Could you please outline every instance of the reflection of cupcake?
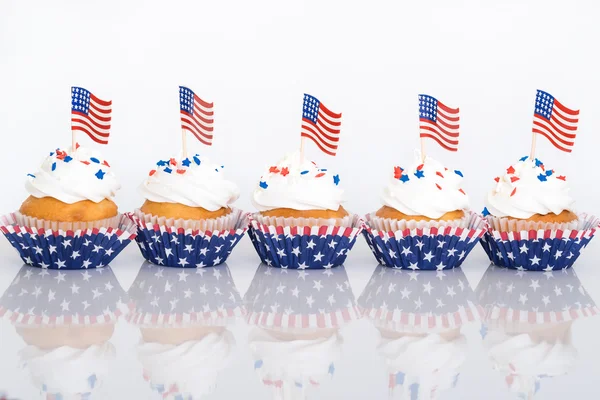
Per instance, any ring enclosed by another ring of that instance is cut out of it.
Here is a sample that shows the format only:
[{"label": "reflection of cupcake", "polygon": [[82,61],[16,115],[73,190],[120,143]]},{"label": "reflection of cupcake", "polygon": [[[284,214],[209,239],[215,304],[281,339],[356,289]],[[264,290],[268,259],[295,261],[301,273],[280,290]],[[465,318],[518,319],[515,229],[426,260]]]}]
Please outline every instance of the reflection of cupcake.
[{"label": "reflection of cupcake", "polygon": [[586,292],[573,270],[563,273],[548,271],[542,274],[524,271],[513,272],[491,265],[476,289],[480,303],[485,309],[486,315],[482,332],[484,343],[494,367],[505,375],[505,381],[510,390],[525,398],[531,398],[539,389],[542,378],[566,374],[575,365],[577,354],[571,339],[571,327],[575,319],[596,315],[599,311],[593,301]]},{"label": "reflection of cupcake", "polygon": [[129,321],[139,326],[142,338],[137,348],[139,361],[142,365],[144,378],[149,382],[151,389],[166,399],[199,398],[213,392],[216,386],[217,377],[228,364],[231,351],[235,343],[233,335],[225,328],[243,313],[242,301],[226,264],[209,269],[197,269],[193,273],[154,266],[146,262],[141,268],[129,292],[131,303],[131,312],[128,317]]},{"label": "reflection of cupcake", "polygon": [[595,217],[583,215],[579,216],[573,212],[572,207],[574,201],[569,195],[569,188],[565,177],[546,167],[540,160],[523,157],[515,164],[509,167],[504,175],[496,178],[496,187],[488,193],[485,200],[486,206],[483,213],[490,224],[490,230],[482,244],[493,262],[498,265],[514,268],[522,267],[527,269],[540,270],[547,268],[558,269],[571,266],[579,255],[581,250],[591,239],[600,222]]},{"label": "reflection of cupcake", "polygon": [[0,300],[0,315],[11,321],[27,345],[20,353],[22,363],[29,370],[34,384],[41,392],[43,398],[55,398],[74,399],[85,398],[98,391],[110,369],[115,356],[115,348],[109,341],[113,333],[116,320],[120,316],[125,294],[110,268],[88,271],[52,271],[23,267]]},{"label": "reflection of cupcake", "polygon": [[[75,152],[71,149],[54,151],[44,160],[39,171],[28,175],[26,187],[30,195],[25,201],[18,212],[2,217],[2,230],[27,264],[41,267],[77,269],[83,267],[87,268],[106,265],[124,248],[135,235],[128,217],[120,216],[113,198],[120,186],[107,161],[97,153],[80,147]],[[48,230],[52,230],[55,241],[51,240]],[[26,231],[27,238],[18,234]],[[101,247],[93,253],[94,245]]]},{"label": "reflection of cupcake", "polygon": [[456,385],[460,369],[466,358],[467,346],[465,337],[461,333],[462,325],[479,318],[479,311],[474,302],[473,293],[461,269],[433,272],[409,272],[397,270],[391,271],[380,265],[374,272],[358,302],[364,316],[372,321],[379,331],[381,337],[378,350],[385,361],[389,376],[389,385],[390,393],[401,398],[422,399],[436,399],[441,392]]},{"label": "reflection of cupcake", "polygon": [[278,163],[268,168],[254,191],[252,201],[259,212],[252,215],[251,224],[252,229],[251,238],[262,261],[272,266],[291,268],[326,268],[342,264],[353,245],[360,228],[357,216],[352,216],[342,207],[343,191],[339,186],[340,180],[339,176],[319,167],[313,162],[303,159],[300,153],[293,153],[288,155]]},{"label": "reflection of cupcake", "polygon": [[459,266],[484,233],[485,222],[476,214],[468,210],[469,202],[466,194],[461,187],[463,175],[459,170],[450,171],[438,162],[428,157],[424,160],[417,154],[415,164],[408,168],[395,167],[390,183],[385,189],[382,196],[383,206],[374,213],[367,215],[364,234],[375,256],[380,263],[390,267],[418,269],[447,269]]},{"label": "reflection of cupcake", "polygon": [[272,390],[275,399],[303,399],[308,392],[331,378],[335,370],[335,364],[341,353],[342,339],[339,333],[340,326],[358,318],[358,313],[344,267],[322,271],[289,271],[269,267],[263,264],[258,269],[248,291],[245,296],[245,302],[248,309],[248,322],[253,328],[249,336],[249,346],[253,354],[255,370],[264,385]]}]

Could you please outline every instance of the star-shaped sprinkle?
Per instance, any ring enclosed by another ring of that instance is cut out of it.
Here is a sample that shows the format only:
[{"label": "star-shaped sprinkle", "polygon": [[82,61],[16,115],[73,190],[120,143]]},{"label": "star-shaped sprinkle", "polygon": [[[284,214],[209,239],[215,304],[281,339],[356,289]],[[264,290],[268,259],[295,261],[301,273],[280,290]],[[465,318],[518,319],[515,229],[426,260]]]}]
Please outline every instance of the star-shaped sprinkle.
[{"label": "star-shaped sprinkle", "polygon": [[403,183],[407,183],[405,182],[409,181],[409,179],[408,175],[404,174],[399,178]]},{"label": "star-shaped sprinkle", "polygon": [[286,176],[289,174],[289,169],[286,167],[285,167],[281,169],[280,174],[285,177]]},{"label": "star-shaped sprinkle", "polygon": [[414,174],[418,179],[420,179],[424,177],[424,172],[422,170],[418,169],[417,170]]},{"label": "star-shaped sprinkle", "polygon": [[105,176],[105,172],[100,169],[95,175],[99,180],[103,180],[104,176]]},{"label": "star-shaped sprinkle", "polygon": [[259,186],[264,189],[267,189],[268,188],[268,184],[264,181],[260,181]]},{"label": "star-shaped sprinkle", "polygon": [[183,160],[182,163],[183,166],[188,167],[191,165],[191,160],[190,162],[189,158],[187,158]]},{"label": "star-shaped sprinkle", "polygon": [[499,183],[500,179],[499,177],[495,177],[494,180],[495,182]]},{"label": "star-shaped sprinkle", "polygon": [[396,166],[394,168],[394,178],[396,179],[400,179],[402,175],[403,171],[402,167]]},{"label": "star-shaped sprinkle", "polygon": [[548,181],[547,180],[547,176],[544,174],[540,174],[536,177],[542,182]]},{"label": "star-shaped sprinkle", "polygon": [[157,162],[157,166],[160,166],[158,167],[168,165],[168,162],[162,161],[164,160],[160,160]]},{"label": "star-shaped sprinkle", "polygon": [[510,166],[507,170],[507,174],[514,174],[515,172],[515,170],[513,166]]},{"label": "star-shaped sprinkle", "polygon": [[339,185],[340,180],[339,175],[337,175],[337,174],[333,176],[333,179],[334,183],[336,186]]},{"label": "star-shaped sprinkle", "polygon": [[269,172],[272,173],[279,173],[280,171],[278,167],[276,166],[272,166],[269,168]]},{"label": "star-shaped sprinkle", "polygon": [[554,172],[553,170],[549,170],[545,172],[546,176],[552,176]]},{"label": "star-shaped sprinkle", "polygon": [[562,176],[558,176],[557,179],[561,180],[566,181],[566,176],[560,175]]}]

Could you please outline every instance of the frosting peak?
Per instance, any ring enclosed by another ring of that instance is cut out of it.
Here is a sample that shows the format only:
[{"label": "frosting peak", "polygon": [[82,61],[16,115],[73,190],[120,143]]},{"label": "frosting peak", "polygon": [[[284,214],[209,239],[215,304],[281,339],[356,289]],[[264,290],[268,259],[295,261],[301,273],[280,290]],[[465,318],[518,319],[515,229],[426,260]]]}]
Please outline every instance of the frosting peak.
[{"label": "frosting peak", "polygon": [[445,168],[441,163],[429,157],[422,163],[420,155],[417,153],[413,164],[408,168],[403,168],[399,166],[395,166],[388,185],[384,190],[382,196],[382,201],[384,205],[391,207],[407,215],[425,216],[429,218],[439,218],[448,212],[466,209],[470,206],[468,197],[461,187],[463,176],[462,172]]},{"label": "frosting peak", "polygon": [[563,211],[570,210],[574,201],[569,195],[569,188],[565,177],[546,167],[540,160],[523,157],[515,164],[509,167],[504,175],[495,178],[496,187],[487,194],[485,201],[485,205],[488,212],[497,217],[511,217],[521,219],[526,219],[536,214],[546,215],[550,213],[559,214]]},{"label": "frosting peak", "polygon": [[53,197],[69,205],[80,201],[89,200],[97,203],[113,197],[120,186],[108,162],[97,152],[79,146],[75,152],[70,148],[65,150],[57,149],[49,154],[43,162],[39,170],[33,174],[28,174],[26,189],[33,196],[38,198]]},{"label": "frosting peak", "polygon": [[149,175],[140,187],[141,194],[147,199],[154,202],[162,202],[183,204],[192,207],[201,207],[209,211],[213,211],[227,207],[237,199],[240,193],[236,184],[225,179],[224,166],[211,163],[209,159],[197,155],[180,160],[173,158],[157,161],[157,168],[150,171]]},{"label": "frosting peak", "polygon": [[264,211],[279,208],[288,208],[296,210],[338,210],[343,200],[343,189],[339,187],[340,180],[339,175],[330,172],[326,169],[319,168],[316,163],[307,159],[302,160],[299,151],[287,155],[275,165],[269,167],[265,172],[253,193],[252,202],[259,211]]}]

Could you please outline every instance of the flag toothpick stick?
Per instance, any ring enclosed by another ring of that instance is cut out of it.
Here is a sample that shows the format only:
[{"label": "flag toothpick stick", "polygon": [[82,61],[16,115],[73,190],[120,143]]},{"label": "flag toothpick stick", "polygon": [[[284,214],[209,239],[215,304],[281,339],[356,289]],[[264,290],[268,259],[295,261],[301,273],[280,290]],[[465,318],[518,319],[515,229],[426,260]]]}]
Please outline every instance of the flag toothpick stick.
[{"label": "flag toothpick stick", "polygon": [[304,136],[301,136],[300,153],[300,161],[303,162],[304,160],[304,155],[305,141]]},{"label": "flag toothpick stick", "polygon": [[184,160],[188,155],[186,130],[190,132],[202,143],[208,146],[212,145],[214,125],[214,110],[213,112],[214,103],[209,103],[203,100],[187,87],[179,86],[180,106],[180,116],[182,132],[182,150]]},{"label": "flag toothpick stick", "polygon": [[454,109],[446,106],[435,98],[424,94],[419,94],[419,126],[421,145],[421,153],[422,163],[426,160],[424,138],[431,138],[446,150],[455,152],[458,150],[459,138],[459,108]]},{"label": "flag toothpick stick", "polygon": [[328,155],[335,156],[338,147],[339,137],[341,130],[341,113],[335,113],[326,108],[316,97],[304,93],[301,133],[301,142],[300,153],[303,160],[304,154],[304,137],[313,141],[321,151]]},{"label": "flag toothpick stick", "polygon": [[536,141],[536,134],[534,131],[532,134],[532,142],[531,147],[530,158],[532,161],[535,157]]},{"label": "flag toothpick stick", "polygon": [[573,110],[566,107],[559,102],[555,97],[544,91],[538,89],[537,93],[534,113],[532,133],[532,146],[530,156],[533,161],[536,147],[536,140],[537,134],[544,136],[558,149],[565,152],[571,152],[573,147],[576,136],[579,118],[579,110]]},{"label": "flag toothpick stick", "polygon": [[186,130],[184,129],[182,129],[182,153],[183,159],[186,159],[188,156],[187,145],[187,141]]}]

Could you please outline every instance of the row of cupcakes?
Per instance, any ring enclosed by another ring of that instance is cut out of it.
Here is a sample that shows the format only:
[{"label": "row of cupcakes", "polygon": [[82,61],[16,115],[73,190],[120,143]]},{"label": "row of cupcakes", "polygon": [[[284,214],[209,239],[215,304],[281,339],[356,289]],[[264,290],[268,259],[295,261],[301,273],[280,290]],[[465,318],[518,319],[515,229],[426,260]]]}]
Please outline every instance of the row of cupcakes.
[{"label": "row of cupcakes", "polygon": [[[541,122],[554,124],[556,117],[576,130],[578,111],[567,109],[546,92],[538,91],[534,119],[532,156],[522,158],[497,178],[495,188],[488,193],[483,215],[470,211],[467,193],[462,188],[463,172],[445,167],[425,154],[424,140],[430,138],[451,152],[458,149],[459,110],[448,107],[431,96],[419,95],[421,151],[409,167],[395,166],[390,173],[390,182],[383,192],[381,208],[362,219],[344,209],[340,176],[310,161],[305,154],[305,141],[309,138],[323,153],[336,155],[341,129],[341,114],[332,112],[313,96],[304,95],[301,132],[301,149],[268,166],[252,194],[252,202],[258,211],[250,215],[231,207],[240,194],[237,186],[225,178],[224,167],[198,155],[188,155],[186,133],[190,132],[203,144],[212,145],[214,118],[212,104],[202,100],[188,88],[180,87],[180,109],[182,128],[182,156],[159,160],[141,185],[144,204],[132,213],[121,215],[112,199],[120,187],[108,162],[97,153],[77,146],[75,134],[81,130],[97,143],[108,144],[112,103],[101,100],[83,88],[72,88],[73,146],[69,149],[52,151],[38,172],[28,175],[27,188],[30,194],[19,210],[2,218],[2,230],[27,264],[50,268],[87,268],[107,265],[135,237],[144,257],[152,263],[177,267],[203,267],[223,263],[249,227],[249,235],[262,261],[276,267],[305,269],[330,268],[342,264],[362,231],[377,260],[384,265],[397,268],[442,270],[459,266],[480,240],[493,263],[511,268],[556,269],[570,267],[592,237],[599,222],[594,216],[574,214],[565,178],[534,157],[536,134],[546,136],[558,149],[570,151],[576,134],[556,131],[538,131]],[[552,135],[572,135],[571,142],[555,143]]]}]

